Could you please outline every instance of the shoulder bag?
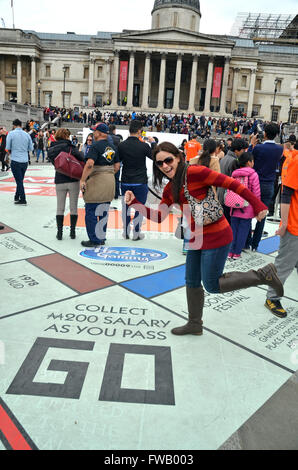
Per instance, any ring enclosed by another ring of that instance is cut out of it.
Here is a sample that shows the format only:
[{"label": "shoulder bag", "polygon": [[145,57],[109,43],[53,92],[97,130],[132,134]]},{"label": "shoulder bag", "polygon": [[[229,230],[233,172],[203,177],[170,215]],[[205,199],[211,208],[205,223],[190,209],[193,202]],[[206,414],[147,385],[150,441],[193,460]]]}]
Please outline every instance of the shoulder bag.
[{"label": "shoulder bag", "polygon": [[199,200],[190,195],[187,185],[187,172],[188,168],[186,168],[185,174],[185,178],[184,193],[187,200],[189,204],[191,209],[191,213],[196,225],[201,226],[205,226],[213,223],[219,220],[223,215],[223,209],[220,203],[216,197],[211,185],[208,189],[207,196],[203,200]]},{"label": "shoulder bag", "polygon": [[71,148],[69,153],[63,151],[58,154],[54,161],[54,164],[56,171],[74,179],[80,180],[82,176],[85,164],[85,162],[77,160],[71,153]]}]

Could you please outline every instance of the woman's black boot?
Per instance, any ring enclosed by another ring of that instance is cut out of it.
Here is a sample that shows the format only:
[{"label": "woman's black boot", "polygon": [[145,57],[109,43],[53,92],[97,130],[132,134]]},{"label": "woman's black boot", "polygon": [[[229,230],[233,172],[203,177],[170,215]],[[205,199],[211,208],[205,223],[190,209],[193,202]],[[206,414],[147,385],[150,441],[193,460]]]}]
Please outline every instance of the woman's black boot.
[{"label": "woman's black boot", "polygon": [[71,223],[70,230],[70,238],[75,240],[76,236],[75,230],[78,218],[78,215],[72,215],[71,213],[70,218],[70,225]]},{"label": "woman's black boot", "polygon": [[57,229],[57,233],[56,237],[58,240],[62,240],[63,234],[63,229],[64,215],[56,215]]}]

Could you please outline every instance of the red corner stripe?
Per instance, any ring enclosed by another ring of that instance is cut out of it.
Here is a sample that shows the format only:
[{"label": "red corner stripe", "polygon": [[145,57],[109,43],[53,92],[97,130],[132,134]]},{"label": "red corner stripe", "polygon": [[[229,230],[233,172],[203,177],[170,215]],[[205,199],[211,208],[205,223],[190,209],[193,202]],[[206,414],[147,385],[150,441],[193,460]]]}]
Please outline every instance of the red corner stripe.
[{"label": "red corner stripe", "polygon": [[1,398],[0,409],[0,440],[2,435],[11,450],[33,450],[34,446],[30,443],[29,445],[30,440],[23,436],[27,433],[25,433],[21,426],[16,419],[4,404]]}]

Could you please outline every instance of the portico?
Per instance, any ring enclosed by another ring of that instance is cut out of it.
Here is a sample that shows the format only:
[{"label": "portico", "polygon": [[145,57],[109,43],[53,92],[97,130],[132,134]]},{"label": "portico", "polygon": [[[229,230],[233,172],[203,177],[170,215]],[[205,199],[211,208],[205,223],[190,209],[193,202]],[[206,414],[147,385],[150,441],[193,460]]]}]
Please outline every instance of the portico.
[{"label": "portico", "polygon": [[[118,34],[115,38],[115,50],[113,62],[113,87],[112,106],[122,106],[124,95],[128,98],[126,108],[130,110],[135,109],[150,112],[194,113],[199,111],[204,113],[217,112],[225,115],[230,60],[233,44],[229,41],[219,41],[197,33],[189,33],[179,31],[171,30]],[[119,92],[119,86],[120,62],[128,62],[127,87],[125,94]],[[214,67],[219,67],[222,71],[219,98],[213,98]],[[180,46],[183,35],[184,48]]]}]

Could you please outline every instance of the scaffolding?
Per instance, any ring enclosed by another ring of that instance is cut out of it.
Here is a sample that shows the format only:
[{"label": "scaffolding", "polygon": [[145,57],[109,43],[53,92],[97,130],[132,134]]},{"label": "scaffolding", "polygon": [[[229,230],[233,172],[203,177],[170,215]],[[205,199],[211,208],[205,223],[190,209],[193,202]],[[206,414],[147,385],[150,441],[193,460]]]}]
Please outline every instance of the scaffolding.
[{"label": "scaffolding", "polygon": [[[254,41],[267,42],[276,42],[282,40],[288,40],[289,37],[297,40],[297,22],[293,21],[296,17],[296,15],[290,14],[275,14],[253,13],[238,13],[238,14],[231,30],[231,35],[236,37],[253,39]],[[287,31],[288,35],[285,35],[285,31]]]}]

